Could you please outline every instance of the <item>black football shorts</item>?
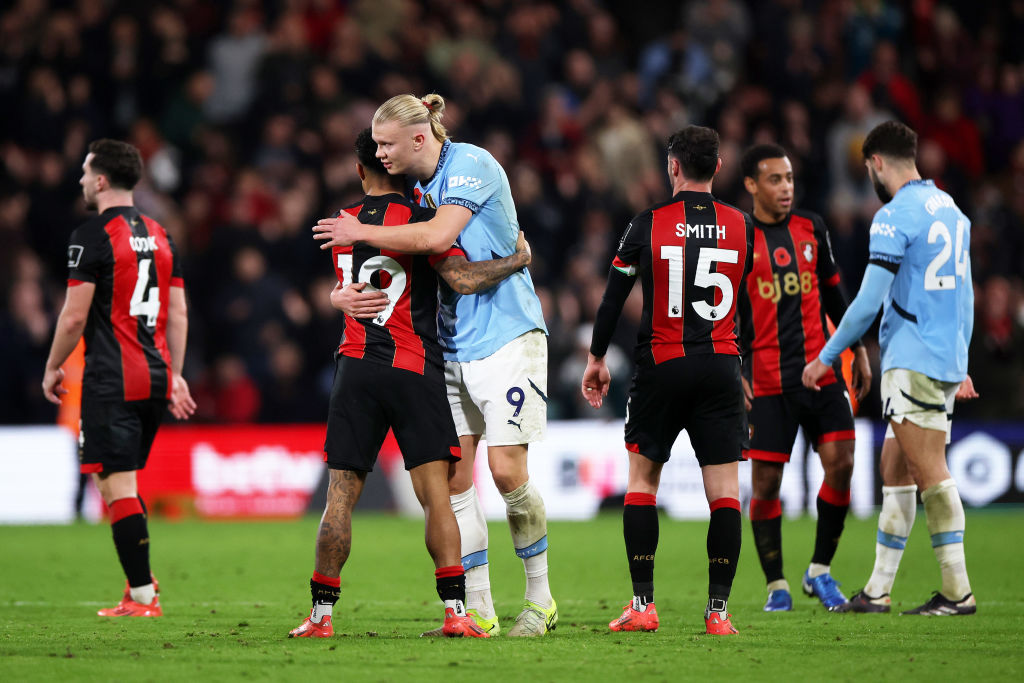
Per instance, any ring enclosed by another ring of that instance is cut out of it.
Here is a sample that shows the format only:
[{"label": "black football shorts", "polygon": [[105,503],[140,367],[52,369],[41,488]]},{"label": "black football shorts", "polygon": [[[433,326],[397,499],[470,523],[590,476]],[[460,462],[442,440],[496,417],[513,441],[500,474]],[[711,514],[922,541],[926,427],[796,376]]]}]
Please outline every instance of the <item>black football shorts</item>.
[{"label": "black football shorts", "polygon": [[81,412],[81,425],[79,439],[80,472],[87,473],[116,472],[141,470],[145,467],[152,445],[168,404],[164,398],[132,401],[104,401],[83,397]]},{"label": "black football shorts", "polygon": [[709,354],[676,358],[656,365],[638,367],[630,387],[625,430],[626,448],[659,463],[667,462],[673,445],[680,431],[686,430],[700,466],[729,463],[742,460],[741,450],[746,447],[746,415],[743,403],[739,357],[720,354]]},{"label": "black football shorts", "polygon": [[330,468],[368,472],[372,470],[389,428],[393,430],[407,470],[429,462],[440,460],[456,461],[460,456],[459,443],[448,401],[443,371],[427,364],[423,375],[367,360],[339,356],[330,400],[325,447],[326,461]]},{"label": "black football shorts", "polygon": [[748,459],[784,463],[789,462],[798,427],[802,426],[808,441],[818,447],[823,443],[842,440],[853,440],[855,435],[853,417],[844,382],[835,382],[815,391],[803,388],[774,395],[755,397],[748,417],[750,449],[745,455]]}]

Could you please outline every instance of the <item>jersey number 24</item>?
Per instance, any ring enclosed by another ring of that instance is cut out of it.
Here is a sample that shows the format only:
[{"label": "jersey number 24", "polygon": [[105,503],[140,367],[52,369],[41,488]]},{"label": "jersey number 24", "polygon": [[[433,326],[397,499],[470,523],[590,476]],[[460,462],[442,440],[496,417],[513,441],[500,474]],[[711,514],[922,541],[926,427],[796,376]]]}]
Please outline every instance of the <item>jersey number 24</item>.
[{"label": "jersey number 24", "polygon": [[950,290],[956,288],[956,277],[966,280],[968,268],[969,256],[968,250],[963,243],[966,226],[966,221],[959,219],[956,225],[955,254],[955,275],[937,275],[939,269],[947,263],[953,250],[951,234],[946,224],[940,221],[936,221],[931,225],[928,235],[928,243],[932,244],[941,239],[945,242],[940,251],[927,267],[925,272],[924,285],[924,290]]}]

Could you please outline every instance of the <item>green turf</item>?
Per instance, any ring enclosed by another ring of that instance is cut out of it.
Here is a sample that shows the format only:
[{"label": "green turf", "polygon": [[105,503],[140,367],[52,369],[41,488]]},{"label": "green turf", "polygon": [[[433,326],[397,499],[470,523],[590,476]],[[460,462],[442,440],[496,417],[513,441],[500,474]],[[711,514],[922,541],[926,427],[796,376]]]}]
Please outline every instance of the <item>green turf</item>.
[{"label": "green turf", "polygon": [[[655,634],[611,634],[605,627],[631,595],[618,515],[608,515],[587,523],[551,523],[551,584],[562,614],[557,631],[543,639],[441,640],[416,637],[439,622],[440,610],[419,523],[385,516],[356,517],[353,554],[342,576],[342,600],[335,614],[336,637],[328,641],[290,640],[283,636],[306,616],[316,518],[284,523],[152,522],[153,566],[160,580],[166,617],[159,619],[100,619],[94,611],[117,601],[123,582],[106,526],[0,527],[0,680],[311,680],[713,680],[862,680],[1023,680],[1024,585],[1021,576],[1020,530],[1024,527],[1024,510],[968,512],[967,552],[980,613],[972,617],[939,618],[828,614],[813,600],[797,594],[793,613],[762,613],[763,582],[746,521],[742,556],[729,608],[741,635],[730,638],[704,636],[702,617],[706,587],[705,524],[662,521],[656,578],[661,629]],[[920,513],[894,591],[894,608],[916,606],[939,587],[939,575]],[[504,524],[492,524],[491,574],[495,599],[505,630],[519,609],[524,579]],[[863,585],[873,564],[874,520],[850,520],[833,571],[849,594]],[[813,520],[786,520],[784,534],[787,575],[795,589],[811,552]]]}]

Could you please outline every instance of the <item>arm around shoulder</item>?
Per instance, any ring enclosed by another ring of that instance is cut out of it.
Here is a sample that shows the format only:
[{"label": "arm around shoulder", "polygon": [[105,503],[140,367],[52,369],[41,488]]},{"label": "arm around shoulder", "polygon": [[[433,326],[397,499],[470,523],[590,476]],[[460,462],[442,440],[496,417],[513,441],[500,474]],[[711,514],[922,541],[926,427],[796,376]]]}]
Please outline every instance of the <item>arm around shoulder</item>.
[{"label": "arm around shoulder", "polygon": [[462,253],[453,253],[434,265],[435,270],[455,292],[465,295],[477,293],[493,287],[514,273],[529,265],[533,256],[522,231],[520,231],[515,252],[510,256],[478,262],[469,262]]}]

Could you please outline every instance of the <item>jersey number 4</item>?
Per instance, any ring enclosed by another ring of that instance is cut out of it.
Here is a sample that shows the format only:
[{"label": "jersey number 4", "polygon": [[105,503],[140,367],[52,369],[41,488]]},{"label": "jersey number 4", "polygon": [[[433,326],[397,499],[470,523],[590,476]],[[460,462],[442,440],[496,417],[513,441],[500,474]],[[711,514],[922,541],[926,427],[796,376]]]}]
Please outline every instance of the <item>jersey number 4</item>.
[{"label": "jersey number 4", "polygon": [[[704,301],[696,301],[691,304],[696,313],[703,319],[711,321],[720,320],[731,308],[734,297],[733,284],[725,273],[711,272],[711,267],[715,262],[738,263],[738,251],[708,247],[700,247],[693,285],[702,288],[715,287],[721,290],[721,301],[716,305],[711,305]],[[661,249],[661,258],[668,261],[669,266],[668,281],[668,307],[667,314],[669,318],[682,318],[684,281],[684,256],[683,247],[679,245],[663,245]]]},{"label": "jersey number 4", "polygon": [[955,275],[937,275],[939,269],[947,263],[953,250],[951,233],[945,223],[937,221],[931,225],[928,236],[928,243],[932,244],[941,239],[945,241],[940,251],[927,267],[925,272],[924,285],[924,290],[950,290],[956,288],[956,277],[966,280],[967,276],[969,257],[968,249],[963,245],[966,221],[959,219],[956,226],[955,255]]},{"label": "jersey number 4", "polygon": [[159,286],[148,287],[150,276],[150,266],[152,259],[139,259],[138,264],[138,275],[135,287],[130,302],[129,314],[133,317],[146,316],[145,323],[148,327],[155,327],[160,309]]}]

